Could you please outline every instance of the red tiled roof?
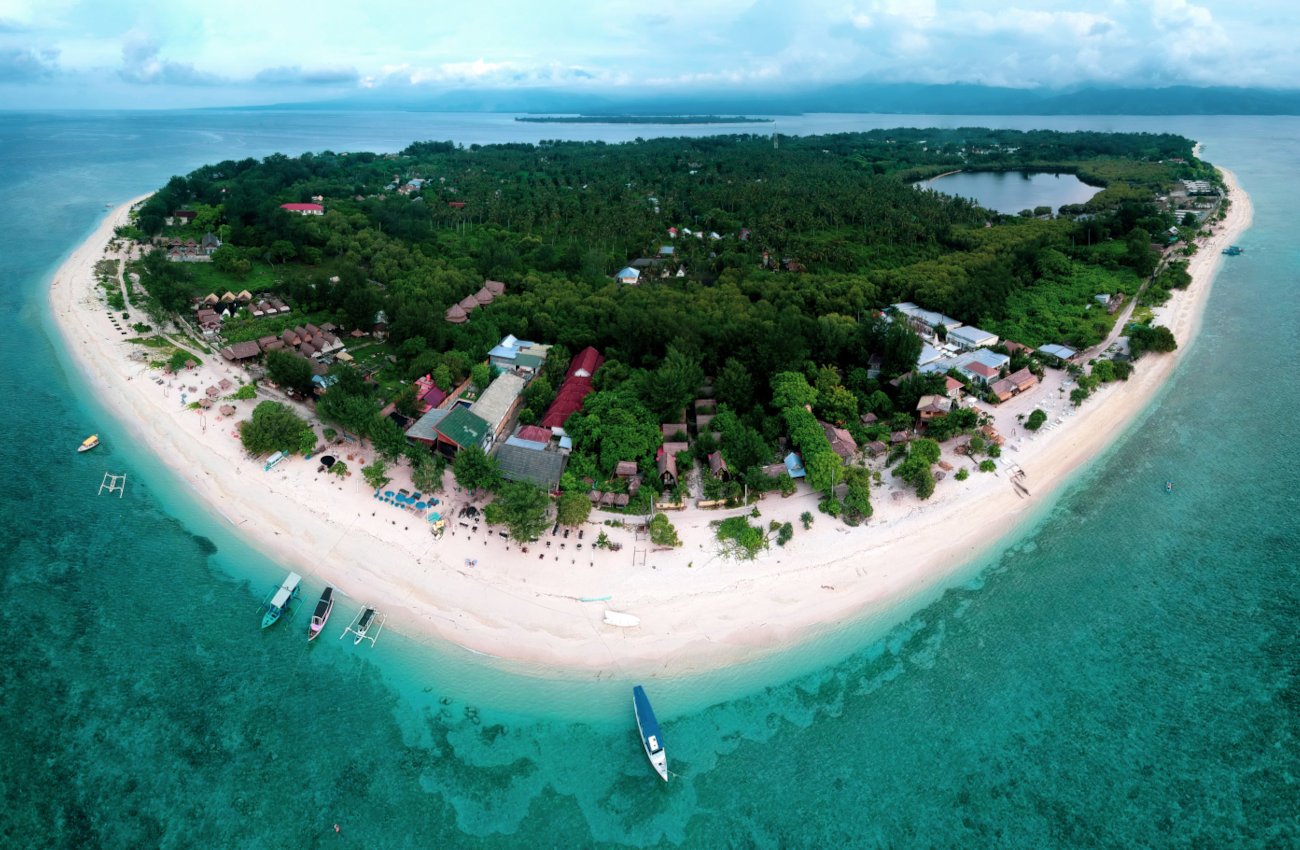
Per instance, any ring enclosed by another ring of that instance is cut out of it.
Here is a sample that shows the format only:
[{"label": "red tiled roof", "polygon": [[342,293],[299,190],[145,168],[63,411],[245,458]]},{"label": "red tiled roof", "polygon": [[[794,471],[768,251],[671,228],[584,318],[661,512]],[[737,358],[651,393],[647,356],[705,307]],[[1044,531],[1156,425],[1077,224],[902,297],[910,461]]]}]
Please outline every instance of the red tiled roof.
[{"label": "red tiled roof", "polygon": [[549,441],[551,437],[551,433],[548,428],[532,425],[521,427],[516,435],[519,439],[524,440],[545,443]]},{"label": "red tiled roof", "polygon": [[[604,358],[594,347],[588,346],[574,356],[565,377],[592,377],[596,371],[604,363]],[[586,373],[580,376],[579,373]]]}]

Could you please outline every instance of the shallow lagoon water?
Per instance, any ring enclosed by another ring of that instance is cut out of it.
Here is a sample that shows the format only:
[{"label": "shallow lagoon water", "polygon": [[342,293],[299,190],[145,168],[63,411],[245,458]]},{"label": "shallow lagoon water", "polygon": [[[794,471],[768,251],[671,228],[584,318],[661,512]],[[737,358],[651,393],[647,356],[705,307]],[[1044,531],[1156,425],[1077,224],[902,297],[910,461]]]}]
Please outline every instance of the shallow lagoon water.
[{"label": "shallow lagoon water", "polygon": [[1044,206],[1055,212],[1065,205],[1082,204],[1094,196],[1100,189],[1086,184],[1073,174],[1019,171],[964,171],[937,177],[916,185],[942,193],[971,199],[984,208],[1010,215]]},{"label": "shallow lagoon water", "polygon": [[[1218,279],[1201,338],[1158,402],[1018,538],[896,615],[714,677],[653,683],[675,779],[665,787],[651,776],[631,725],[627,682],[558,682],[502,671],[467,654],[391,635],[370,651],[330,638],[307,650],[304,618],[260,633],[255,605],[280,572],[106,418],[59,349],[45,311],[48,274],[111,204],[207,161],[306,149],[395,149],[418,137],[477,142],[560,136],[560,127],[519,125],[502,116],[193,113],[105,114],[0,117],[0,270],[4,483],[0,569],[8,630],[0,665],[0,846],[591,846],[1292,846],[1299,840],[1297,783],[1297,493],[1284,482],[1298,455],[1276,352],[1295,349],[1299,260],[1289,186],[1300,176],[1300,123],[1293,119],[1081,119],[842,116],[781,118],[781,133],[934,124],[1180,131],[1205,141],[1205,157],[1235,169],[1256,204],[1256,223]],[[124,499],[93,496],[105,468],[130,476]],[[614,140],[655,132],[640,128],[573,128]],[[92,430],[106,443],[83,457],[71,449]]]}]

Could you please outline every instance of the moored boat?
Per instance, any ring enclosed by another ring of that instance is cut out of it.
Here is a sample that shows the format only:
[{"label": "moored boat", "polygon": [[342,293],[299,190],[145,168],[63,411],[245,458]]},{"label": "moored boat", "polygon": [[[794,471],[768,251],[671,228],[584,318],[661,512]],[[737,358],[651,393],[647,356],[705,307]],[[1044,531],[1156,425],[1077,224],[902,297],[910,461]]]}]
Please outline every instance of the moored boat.
[{"label": "moored boat", "polygon": [[97,435],[91,435],[84,440],[78,448],[78,452],[85,452],[91,450],[99,445],[99,439]]},{"label": "moored boat", "polygon": [[301,578],[296,572],[290,572],[278,588],[273,591],[269,599],[263,603],[266,610],[262,622],[261,628],[265,629],[277,622],[290,607],[299,594]]},{"label": "moored boat", "polygon": [[634,711],[645,754],[658,774],[664,781],[668,781],[668,771],[663,739],[656,718],[643,688],[639,685],[633,687],[633,699]]},{"label": "moored boat", "polygon": [[370,641],[373,648],[382,630],[387,617],[372,606],[366,606],[355,616],[349,625],[340,636],[340,640],[350,635],[355,635],[354,645],[358,645],[364,640]]},{"label": "moored boat", "polygon": [[332,611],[333,601],[333,586],[326,586],[317,604],[309,625],[308,638],[309,642],[319,636]]}]

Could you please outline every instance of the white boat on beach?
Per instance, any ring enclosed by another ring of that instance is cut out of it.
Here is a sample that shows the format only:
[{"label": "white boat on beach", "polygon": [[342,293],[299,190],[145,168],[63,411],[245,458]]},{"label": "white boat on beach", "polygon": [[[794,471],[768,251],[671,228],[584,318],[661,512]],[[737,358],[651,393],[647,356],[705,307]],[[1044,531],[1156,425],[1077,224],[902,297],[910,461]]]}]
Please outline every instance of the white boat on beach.
[{"label": "white boat on beach", "polygon": [[630,628],[639,626],[640,622],[639,618],[633,615],[606,609],[604,612],[604,618],[603,622],[608,625],[624,628]]}]

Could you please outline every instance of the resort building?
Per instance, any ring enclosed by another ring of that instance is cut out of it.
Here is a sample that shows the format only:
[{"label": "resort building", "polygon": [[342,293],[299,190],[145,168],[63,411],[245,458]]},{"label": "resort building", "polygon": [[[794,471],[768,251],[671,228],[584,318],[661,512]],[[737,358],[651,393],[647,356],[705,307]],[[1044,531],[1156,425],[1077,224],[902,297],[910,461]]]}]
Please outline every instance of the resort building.
[{"label": "resort building", "polygon": [[923,333],[932,334],[941,325],[950,331],[962,326],[961,321],[943,314],[923,309],[911,302],[904,302],[892,305],[892,309],[896,315],[905,317],[914,328]]},{"label": "resort building", "polygon": [[938,418],[945,417],[952,412],[953,401],[945,395],[924,395],[918,400],[916,408],[918,416],[923,422]]},{"label": "resort building", "polygon": [[1037,349],[1038,353],[1048,358],[1066,363],[1072,362],[1078,353],[1075,349],[1064,345],[1056,344],[1046,344]]},{"label": "resort building", "polygon": [[449,409],[434,409],[429,411],[407,429],[406,436],[448,456],[452,456],[461,449],[476,445],[486,450],[489,445],[490,427],[488,423],[461,404]]},{"label": "resort building", "polygon": [[489,364],[503,371],[512,371],[531,376],[537,373],[544,363],[551,346],[518,339],[512,335],[507,335],[499,344],[488,352]]},{"label": "resort building", "polygon": [[536,485],[550,492],[557,490],[568,458],[566,453],[544,448],[539,450],[515,444],[516,437],[512,437],[498,447],[495,456],[500,471],[503,478],[510,481],[526,481]]},{"label": "resort building", "polygon": [[519,375],[508,372],[498,376],[469,408],[469,411],[488,425],[489,430],[483,447],[486,451],[501,437],[522,402],[522,393],[527,384],[527,379]]},{"label": "resort building", "polygon": [[542,417],[539,424],[557,433],[563,433],[563,425],[571,415],[581,409],[584,399],[593,389],[592,378],[605,360],[602,354],[589,345],[577,354],[571,361],[565,379],[558,389],[554,399]]},{"label": "resort building", "polygon": [[615,276],[616,281],[621,284],[630,285],[639,285],[641,273],[638,269],[628,266],[619,271]]},{"label": "resort building", "polygon": [[1000,339],[997,335],[972,326],[964,326],[948,330],[946,341],[962,350],[969,350],[996,345]]}]

